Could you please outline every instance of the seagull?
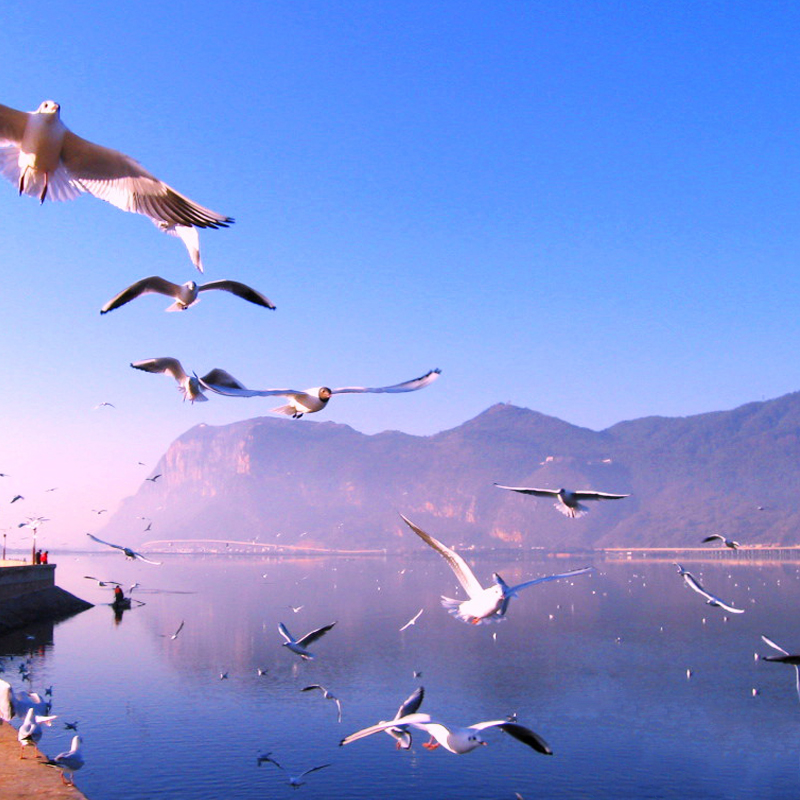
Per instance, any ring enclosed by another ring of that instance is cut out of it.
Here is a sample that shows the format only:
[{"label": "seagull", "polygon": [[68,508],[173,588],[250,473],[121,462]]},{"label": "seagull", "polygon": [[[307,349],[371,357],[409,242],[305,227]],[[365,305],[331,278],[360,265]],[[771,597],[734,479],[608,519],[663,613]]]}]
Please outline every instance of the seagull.
[{"label": "seagull", "polygon": [[297,613],[304,608],[304,604],[297,607],[291,605],[287,607],[289,608],[294,612],[292,613]]},{"label": "seagull", "polygon": [[125,211],[146,215],[160,230],[183,240],[195,267],[202,273],[197,228],[226,228],[235,221],[197,204],[158,179],[127,155],[90,142],[72,133],[60,120],[60,104],[51,100],[44,100],[35,112],[27,113],[0,104],[0,173],[18,187],[19,193],[37,197],[42,204],[47,197],[54,201],[72,200],[83,193],[88,193]]},{"label": "seagull", "polygon": [[104,401],[94,406],[93,410],[101,409],[99,408],[105,407],[116,408],[116,406],[112,403]]},{"label": "seagull", "polygon": [[257,756],[257,765],[260,767],[263,762],[271,763],[275,765],[280,769],[284,769],[278,762],[271,757],[272,754],[271,751]]},{"label": "seagull", "polygon": [[311,644],[333,628],[336,622],[330,624],[310,632],[299,639],[294,638],[283,623],[279,623],[278,629],[281,635],[285,640],[283,646],[288,648],[293,652],[299,655],[305,660],[311,660],[315,657],[305,647]]},{"label": "seagull", "polygon": [[27,712],[24,720],[18,731],[18,740],[21,746],[20,755],[20,759],[24,758],[24,748],[27,746],[36,746],[41,739],[43,734],[41,726],[43,724],[50,726],[53,720],[57,718],[56,716],[42,716],[36,715],[33,708],[29,708]]},{"label": "seagull", "polygon": [[161,565],[162,562],[158,562],[148,559],[143,555],[127,547],[110,543],[100,539],[89,533],[85,534],[91,539],[96,542],[122,551],[128,560],[135,560],[137,559],[153,565]]},{"label": "seagull", "polygon": [[77,726],[78,728],[79,721],[75,721],[73,722],[65,722],[64,725],[65,730],[70,730],[77,731]]},{"label": "seagull", "polygon": [[487,743],[480,735],[481,731],[494,727],[499,728],[543,755],[552,755],[552,751],[547,743],[538,734],[514,721],[504,720],[496,720],[476,723],[464,728],[455,728],[433,720],[428,714],[414,713],[388,722],[381,722],[350,735],[340,741],[340,746],[344,745],[386,729],[395,725],[408,725],[425,731],[431,735],[431,740],[423,745],[426,749],[433,750],[440,746],[455,754],[465,754]]},{"label": "seagull", "polygon": [[554,507],[561,513],[571,518],[578,518],[588,513],[589,509],[583,505],[581,501],[593,501],[622,499],[631,496],[627,494],[614,494],[592,491],[573,491],[562,488],[557,490],[506,486],[494,483],[499,488],[530,495],[555,498]]},{"label": "seagull", "polygon": [[144,480],[149,481],[155,483],[161,476],[162,478],[162,474],[155,474],[157,475],[150,477],[148,477]]},{"label": "seagull", "polygon": [[21,494],[17,494],[11,499],[10,503],[12,504],[20,500],[24,500],[25,498]]},{"label": "seagull", "polygon": [[122,291],[104,305],[99,313],[105,314],[122,306],[144,294],[157,293],[173,298],[174,302],[166,310],[167,312],[184,311],[199,302],[199,292],[214,290],[226,291],[257,305],[273,310],[277,307],[264,295],[243,283],[231,280],[217,280],[201,284],[191,281],[178,285],[158,276],[150,276],[136,282]]},{"label": "seagull", "polygon": [[714,534],[704,538],[701,542],[706,543],[716,540],[720,540],[727,547],[734,550],[739,548],[740,544],[737,542],[718,534]]},{"label": "seagull", "polygon": [[186,621],[182,621],[176,631],[172,634],[159,634],[163,638],[169,638],[174,641],[178,636],[183,628]]},{"label": "seagull", "polygon": [[683,577],[686,584],[696,592],[706,598],[706,603],[713,607],[719,607],[736,614],[744,613],[744,609],[737,609],[727,604],[717,597],[711,594],[703,588],[694,576],[679,564],[675,563],[679,570],[679,574]]},{"label": "seagull", "polygon": [[223,395],[244,397],[267,396],[283,396],[289,399],[289,404],[271,409],[273,412],[283,414],[296,419],[300,418],[305,414],[317,412],[324,409],[334,394],[355,393],[394,393],[416,391],[428,385],[438,378],[441,370],[437,368],[418,378],[391,386],[378,388],[354,387],[344,387],[333,389],[326,387],[316,387],[302,391],[290,389],[251,390],[241,386],[237,387],[218,385],[207,377],[202,380],[208,389]]},{"label": "seagull", "polygon": [[221,680],[225,680],[229,678],[229,674],[227,671],[219,674],[219,679]]},{"label": "seagull", "polygon": [[189,377],[178,359],[170,357],[162,357],[143,360],[131,363],[131,367],[152,373],[167,373],[175,379],[179,386],[179,391],[183,394],[184,400],[189,399],[191,403],[208,401],[202,390],[212,388],[216,392],[222,394],[221,387],[227,391],[244,390],[243,385],[225,371],[220,369],[214,369],[202,378],[197,377],[196,373]]},{"label": "seagull", "polygon": [[107,513],[107,509],[103,509],[95,510],[97,509],[92,509],[92,512],[98,514],[96,515],[100,515],[104,513]]},{"label": "seagull", "polygon": [[463,621],[476,625],[486,621],[498,621],[504,619],[511,598],[517,596],[522,589],[541,583],[574,576],[592,571],[594,567],[586,567],[568,572],[544,577],[524,582],[515,586],[508,586],[498,573],[493,573],[494,585],[485,589],[481,585],[468,565],[460,555],[417,527],[401,514],[402,519],[418,536],[443,557],[454,572],[459,582],[469,596],[469,600],[461,601],[442,596],[442,604],[449,612]]},{"label": "seagull", "polygon": [[796,689],[800,700],[800,655],[792,655],[766,636],[761,634],[762,640],[768,645],[779,652],[781,656],[763,656],[761,660],[772,662],[788,664],[794,667],[796,674]]},{"label": "seagull", "polygon": [[99,587],[119,586],[123,585],[121,583],[114,581],[97,579],[96,577],[90,576],[82,576],[86,579],[96,581]]},{"label": "seagull", "polygon": [[288,784],[296,789],[306,783],[301,779],[305,776],[316,771],[319,771],[332,765],[329,764],[325,764],[319,765],[306,770],[298,775],[289,777]]},{"label": "seagull", "polygon": [[417,620],[422,614],[424,609],[422,607],[406,624],[399,629],[400,633],[409,627],[415,624]]},{"label": "seagull", "polygon": [[[403,717],[406,717],[417,712],[424,698],[424,688],[420,686],[402,703],[397,712],[393,721]],[[384,729],[384,732],[393,737],[396,741],[396,748],[408,750],[411,747],[412,737],[407,725],[396,725]]]},{"label": "seagull", "polygon": [[337,707],[338,715],[337,721],[341,723],[342,719],[341,701],[324,687],[318,684],[312,684],[301,689],[300,691],[305,692],[316,690],[320,690],[322,692],[324,699],[334,701]]},{"label": "seagull", "polygon": [[[62,752],[46,762],[46,764],[61,769],[62,782],[69,785],[74,785],[74,777],[73,773],[81,768],[84,764],[84,759],[81,750],[82,739],[78,734],[72,738],[71,747],[69,751]],[[69,783],[65,777],[65,773],[69,773],[71,777]]]}]

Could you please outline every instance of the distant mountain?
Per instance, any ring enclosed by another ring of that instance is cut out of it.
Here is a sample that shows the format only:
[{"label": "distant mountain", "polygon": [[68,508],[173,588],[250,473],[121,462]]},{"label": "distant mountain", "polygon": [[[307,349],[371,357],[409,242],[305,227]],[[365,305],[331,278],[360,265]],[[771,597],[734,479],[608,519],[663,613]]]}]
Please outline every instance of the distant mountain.
[{"label": "distant mountain", "polygon": [[[164,476],[155,483],[145,482],[135,496],[127,499],[103,531],[136,545],[152,539],[225,538],[340,548],[418,549],[419,542],[398,517],[402,513],[443,541],[477,546],[539,546],[568,549],[619,545],[695,545],[706,534],[719,532],[747,543],[796,543],[800,535],[800,392],[769,401],[748,404],[733,410],[679,418],[651,417],[620,423],[600,433],[512,405],[498,404],[458,427],[426,438],[391,431],[369,436],[337,423],[260,417],[221,427],[198,425],[171,444],[155,470]],[[573,520],[558,514],[550,501],[497,489],[493,484],[582,489],[632,494],[625,500],[592,504],[588,516]],[[136,516],[152,518],[152,531],[135,536]]]}]

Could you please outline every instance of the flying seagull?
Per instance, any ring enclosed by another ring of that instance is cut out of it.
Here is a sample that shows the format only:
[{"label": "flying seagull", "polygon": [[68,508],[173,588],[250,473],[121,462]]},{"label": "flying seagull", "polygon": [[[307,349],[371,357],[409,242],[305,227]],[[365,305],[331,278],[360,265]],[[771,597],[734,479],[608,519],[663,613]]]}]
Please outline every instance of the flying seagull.
[{"label": "flying seagull", "polygon": [[307,650],[307,646],[313,643],[333,628],[336,622],[330,624],[310,632],[298,639],[294,638],[283,623],[279,623],[278,629],[281,635],[285,640],[282,645],[306,660],[311,660],[315,657]]},{"label": "flying seagull", "polygon": [[303,687],[300,691],[305,692],[317,690],[321,691],[325,700],[326,699],[335,702],[337,709],[337,721],[341,723],[342,719],[341,701],[323,686],[318,684],[314,684]]},{"label": "flying seagull", "polygon": [[414,713],[395,720],[379,723],[350,735],[340,741],[340,747],[396,725],[408,725],[425,731],[431,736],[431,740],[423,745],[426,749],[433,750],[440,746],[455,754],[465,754],[487,743],[480,735],[481,731],[494,727],[499,728],[518,740],[540,753],[546,755],[552,755],[552,751],[547,743],[538,734],[514,721],[504,720],[496,720],[476,723],[470,726],[462,728],[451,727],[433,720],[428,714]]},{"label": "flying seagull", "polygon": [[442,604],[449,612],[463,621],[476,625],[486,621],[498,621],[504,618],[511,598],[517,596],[519,591],[530,586],[554,580],[571,577],[591,571],[593,566],[527,581],[515,586],[508,586],[498,573],[493,573],[494,585],[484,589],[464,559],[456,552],[425,532],[401,515],[405,523],[425,542],[443,557],[455,574],[459,582],[469,596],[469,600],[461,601],[442,596]]},{"label": "flying seagull", "polygon": [[260,767],[263,762],[271,763],[281,769],[284,769],[276,760],[272,758],[272,751],[257,756],[257,765]]},{"label": "flying seagull", "polygon": [[162,474],[159,473],[151,477],[148,477],[144,480],[149,481],[155,483],[161,476],[162,478]]},{"label": "flying seagull", "polygon": [[717,540],[721,541],[727,547],[734,550],[739,548],[740,544],[737,542],[718,534],[714,534],[704,538],[701,542],[706,543],[711,542]]},{"label": "flying seagull", "polygon": [[422,614],[424,609],[421,608],[406,624],[402,626],[399,630],[401,632],[405,630],[409,627],[415,624],[417,620]]},{"label": "flying seagull", "polygon": [[20,755],[21,760],[24,756],[24,748],[27,746],[36,746],[41,739],[43,734],[41,725],[44,724],[50,726],[53,720],[57,718],[56,716],[42,716],[36,715],[34,708],[29,708],[27,712],[24,720],[18,731],[18,740],[21,746]]},{"label": "flying seagull", "polygon": [[143,555],[127,547],[110,543],[100,539],[89,533],[85,534],[91,539],[96,542],[122,551],[128,560],[135,560],[137,559],[153,565],[161,565],[162,562],[153,561],[147,558]]},{"label": "flying seagull", "polygon": [[586,514],[589,510],[586,506],[582,505],[582,501],[593,501],[622,499],[631,496],[627,494],[614,494],[592,491],[573,491],[562,488],[557,490],[507,486],[494,483],[499,488],[534,496],[555,498],[554,507],[561,513],[571,518],[579,518]]},{"label": "flying seagull", "polygon": [[122,584],[118,582],[109,580],[102,580],[92,576],[82,576],[86,579],[92,580],[98,583],[98,587],[121,586]]},{"label": "flying seagull", "polygon": [[772,662],[788,664],[794,667],[796,674],[796,689],[800,700],[800,655],[793,655],[778,645],[773,641],[764,635],[761,635],[762,640],[768,645],[779,652],[781,656],[763,656],[761,660]]},{"label": "flying seagull", "polygon": [[94,411],[100,408],[105,407],[116,408],[114,404],[110,402],[104,401],[92,407]]},{"label": "flying seagull", "polygon": [[184,627],[185,621],[181,621],[181,622],[176,631],[172,634],[159,634],[163,638],[169,638],[174,641],[178,636]]},{"label": "flying seagull", "polygon": [[282,396],[288,399],[288,404],[271,409],[274,412],[300,419],[304,414],[317,412],[324,409],[333,395],[349,393],[395,393],[415,391],[428,385],[438,378],[441,370],[437,368],[418,378],[391,386],[378,388],[356,387],[344,387],[332,389],[327,387],[316,387],[302,391],[291,389],[252,390],[240,386],[239,388],[217,384],[206,376],[203,381],[207,388],[220,394],[241,397],[272,396]]},{"label": "flying seagull", "polygon": [[12,504],[17,501],[26,499],[20,494],[16,494],[11,500],[10,503]]},{"label": "flying seagull", "polygon": [[231,280],[219,280],[198,284],[194,280],[179,285],[157,276],[150,276],[136,282],[122,291],[104,305],[99,313],[105,314],[122,306],[144,294],[157,293],[170,297],[175,301],[165,310],[168,312],[183,311],[199,302],[198,293],[212,290],[226,291],[252,303],[273,310],[277,308],[270,300],[258,291],[242,283]]},{"label": "flying seagull", "polygon": [[305,783],[302,779],[307,775],[331,766],[331,764],[324,764],[322,765],[318,765],[306,770],[298,775],[292,776],[289,777],[288,784],[296,789]]},{"label": "flying seagull", "polygon": [[705,590],[693,575],[679,564],[675,563],[678,568],[679,573],[683,578],[686,584],[697,593],[706,598],[706,603],[713,607],[719,607],[736,614],[744,613],[744,609],[738,609],[731,606],[712,594]]},{"label": "flying seagull", "polygon": [[[59,768],[61,771],[62,782],[68,785],[74,785],[74,777],[73,773],[81,768],[84,764],[84,760],[81,749],[82,740],[80,736],[76,735],[72,739],[70,750],[61,753],[46,762],[47,765]],[[69,783],[65,777],[65,773],[69,773],[71,777]]]},{"label": "flying seagull", "polygon": [[222,394],[221,390],[232,391],[245,388],[233,376],[221,369],[214,369],[201,378],[194,373],[191,377],[186,372],[178,359],[169,357],[147,359],[131,363],[131,367],[152,373],[167,373],[176,380],[183,397],[191,402],[204,402],[208,400],[202,390],[212,388],[216,392]]},{"label": "flying seagull", "polygon": [[160,230],[180,238],[184,243],[196,268],[203,272],[197,228],[218,228],[230,226],[234,220],[197,204],[158,179],[127,155],[90,142],[72,133],[60,120],[60,104],[47,99],[32,113],[22,112],[0,104],[0,172],[17,186],[19,193],[37,197],[43,203],[46,198],[56,201],[71,200],[86,192],[123,210],[147,216]]}]

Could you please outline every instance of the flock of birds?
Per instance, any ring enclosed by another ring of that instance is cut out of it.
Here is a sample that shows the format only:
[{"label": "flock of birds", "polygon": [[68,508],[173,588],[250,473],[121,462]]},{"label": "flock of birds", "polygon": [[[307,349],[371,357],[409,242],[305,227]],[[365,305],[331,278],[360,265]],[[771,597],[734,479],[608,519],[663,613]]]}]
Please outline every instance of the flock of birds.
[{"label": "flock of birds", "polygon": [[[159,230],[182,240],[195,267],[203,273],[198,230],[229,227],[235,220],[200,205],[168,186],[127,155],[86,140],[71,132],[61,121],[59,104],[47,99],[31,114],[0,105],[0,172],[23,194],[44,200],[70,200],[87,193],[127,211],[147,216]],[[363,386],[249,389],[224,369],[216,368],[201,376],[188,372],[176,357],[158,357],[132,362],[133,369],[172,377],[184,398],[193,403],[209,400],[205,392],[228,397],[282,397],[286,402],[272,411],[296,418],[323,410],[334,395],[354,393],[398,393],[416,391],[428,386],[441,375],[436,368],[417,378],[385,387]],[[393,738],[399,750],[411,748],[413,730],[423,731],[431,739],[422,746],[430,750],[439,747],[459,756],[486,744],[482,733],[497,728],[541,755],[553,754],[545,739],[513,718],[495,719],[462,727],[450,725],[419,710],[425,693],[421,686],[401,704],[395,716],[359,730],[341,739],[342,746],[384,731]],[[528,587],[590,573],[592,566],[532,579],[511,586],[495,571],[492,585],[484,588],[461,556],[403,516],[403,520],[418,537],[445,560],[467,596],[465,600],[442,596],[442,605],[459,620],[475,625],[504,620],[511,600]],[[185,311],[198,303],[201,293],[220,290],[272,311],[276,305],[260,291],[232,279],[177,284],[159,276],[150,276],[132,283],[103,305],[100,314],[107,314],[147,294],[160,294],[172,300],[166,311]],[[56,719],[38,693],[14,692],[6,681],[0,681],[0,718],[23,720],[18,732],[22,758],[26,747],[39,743],[44,728]],[[501,489],[553,500],[558,512],[577,519],[589,511],[585,503],[624,499],[627,494],[497,485]],[[334,628],[334,622],[295,638],[282,621],[278,628],[284,647],[305,661],[315,658],[309,647]],[[83,765],[80,735],[74,736],[71,749],[46,762],[62,769],[62,780]],[[692,573],[677,565],[685,584],[713,607],[737,614],[744,613],[705,589]],[[797,690],[800,697],[800,660],[764,636],[764,642],[779,653],[764,660],[790,664],[797,672]],[[125,557],[155,565],[159,563],[124,545],[114,544],[87,534],[95,542],[121,551]],[[324,699],[334,702],[341,722],[341,702],[323,685],[311,684],[300,691],[320,692]],[[293,787],[302,786],[304,777],[331,765],[322,763],[288,779]],[[721,541],[724,546],[736,550],[739,544],[715,533],[702,541]],[[280,764],[268,754],[259,757],[258,763]],[[405,630],[416,623],[423,608],[400,629]],[[175,640],[184,628],[183,621],[173,634],[163,634]],[[23,499],[19,494],[11,502]]]}]

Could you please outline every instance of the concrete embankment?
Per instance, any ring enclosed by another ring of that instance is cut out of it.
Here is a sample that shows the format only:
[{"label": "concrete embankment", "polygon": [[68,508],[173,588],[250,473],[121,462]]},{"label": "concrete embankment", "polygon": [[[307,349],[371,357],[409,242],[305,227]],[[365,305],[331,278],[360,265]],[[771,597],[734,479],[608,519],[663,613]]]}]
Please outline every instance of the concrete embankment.
[{"label": "concrete embankment", "polygon": [[32,565],[21,562],[0,561],[0,635],[15,628],[34,623],[62,619],[92,607],[92,604],[78,598],[55,585],[55,564],[45,565]]},{"label": "concrete embankment", "polygon": [[[7,723],[0,723],[0,797],[4,800],[35,800],[39,798],[43,800],[85,800],[85,796],[76,788],[63,785],[59,769],[44,766],[45,757],[32,747],[25,747],[25,759],[19,759],[20,749],[16,729]],[[46,730],[42,742],[46,741]]]}]

